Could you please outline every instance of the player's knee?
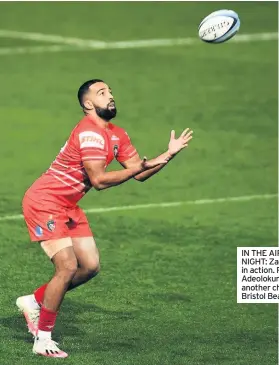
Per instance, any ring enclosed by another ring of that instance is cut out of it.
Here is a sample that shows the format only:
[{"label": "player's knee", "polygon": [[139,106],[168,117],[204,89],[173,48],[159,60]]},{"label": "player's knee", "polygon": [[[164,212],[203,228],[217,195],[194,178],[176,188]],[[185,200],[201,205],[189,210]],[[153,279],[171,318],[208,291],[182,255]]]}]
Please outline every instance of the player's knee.
[{"label": "player's knee", "polygon": [[58,270],[57,269],[59,276],[61,276],[65,281],[69,281],[73,278],[77,271],[78,266],[76,260],[68,260],[64,262],[62,266],[60,266]]},{"label": "player's knee", "polygon": [[99,261],[92,261],[86,268],[88,278],[90,279],[94,277],[99,273],[100,269],[100,265]]}]

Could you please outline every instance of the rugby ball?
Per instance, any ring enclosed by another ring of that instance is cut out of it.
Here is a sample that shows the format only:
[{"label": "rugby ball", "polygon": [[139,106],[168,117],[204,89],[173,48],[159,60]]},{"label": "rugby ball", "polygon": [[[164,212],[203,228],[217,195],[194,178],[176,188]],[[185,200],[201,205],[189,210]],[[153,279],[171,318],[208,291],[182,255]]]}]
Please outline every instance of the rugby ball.
[{"label": "rugby ball", "polygon": [[221,43],[226,41],[233,37],[240,28],[240,20],[237,13],[231,10],[220,10],[212,13],[203,19],[199,26],[198,30],[200,39],[205,42],[212,43]]}]

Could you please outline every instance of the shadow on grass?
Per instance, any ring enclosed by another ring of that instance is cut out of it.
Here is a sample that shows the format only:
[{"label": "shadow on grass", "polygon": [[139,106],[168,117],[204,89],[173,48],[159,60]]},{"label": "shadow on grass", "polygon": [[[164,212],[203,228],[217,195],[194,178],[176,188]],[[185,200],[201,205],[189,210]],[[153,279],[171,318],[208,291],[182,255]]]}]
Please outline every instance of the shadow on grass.
[{"label": "shadow on grass", "polygon": [[[60,342],[65,336],[72,344],[72,350],[77,352],[90,353],[93,351],[102,352],[112,351],[112,349],[119,351],[134,351],[137,345],[139,339],[134,332],[127,334],[125,331],[121,333],[121,328],[126,327],[125,323],[130,326],[129,321],[134,321],[137,317],[138,310],[130,311],[124,311],[111,310],[92,304],[76,301],[68,297],[64,301],[56,328],[55,338]],[[77,326],[72,324],[77,322]]]},{"label": "shadow on grass", "polygon": [[[117,321],[123,325],[123,321],[134,320],[136,311],[117,311],[109,310],[93,304],[78,302],[66,297],[59,314],[53,335],[53,338],[61,343],[66,336],[70,342],[77,343],[77,348],[90,352],[94,349],[98,351],[106,351],[112,347],[120,349],[129,349],[133,348],[137,340],[133,335],[130,339],[123,335],[123,338],[118,338],[113,341],[109,334],[111,327],[118,327]],[[9,329],[11,338],[17,340],[27,343],[33,344],[33,336],[28,331],[24,316],[15,309],[15,314],[10,316],[6,317],[0,319],[0,325]],[[87,331],[91,318],[94,331],[91,330]],[[111,324],[113,320],[113,326]]]},{"label": "shadow on grass", "polygon": [[12,316],[6,317],[1,318],[0,321],[1,326],[4,327],[8,328],[12,334],[12,338],[15,339],[23,341],[27,343],[33,343],[33,339],[32,334],[28,333],[28,329],[25,320],[24,316],[19,312],[16,312],[16,314]]}]

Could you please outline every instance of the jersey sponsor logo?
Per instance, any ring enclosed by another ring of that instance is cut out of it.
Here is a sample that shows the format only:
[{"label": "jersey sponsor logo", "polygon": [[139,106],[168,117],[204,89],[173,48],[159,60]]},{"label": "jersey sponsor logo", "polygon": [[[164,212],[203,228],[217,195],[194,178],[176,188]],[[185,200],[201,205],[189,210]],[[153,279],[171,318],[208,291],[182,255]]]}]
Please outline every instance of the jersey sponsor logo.
[{"label": "jersey sponsor logo", "polygon": [[113,135],[111,139],[112,140],[119,140],[119,138],[117,136]]},{"label": "jersey sponsor logo", "polygon": [[87,131],[79,134],[80,148],[94,148],[104,149],[105,145],[105,142],[103,136],[95,132],[91,131]]},{"label": "jersey sponsor logo", "polygon": [[42,227],[40,227],[39,225],[35,227],[35,234],[38,238],[39,237],[43,235],[43,231]]},{"label": "jersey sponsor logo", "polygon": [[49,230],[49,231],[53,232],[54,231],[56,226],[54,220],[50,220],[47,222],[47,226]]}]

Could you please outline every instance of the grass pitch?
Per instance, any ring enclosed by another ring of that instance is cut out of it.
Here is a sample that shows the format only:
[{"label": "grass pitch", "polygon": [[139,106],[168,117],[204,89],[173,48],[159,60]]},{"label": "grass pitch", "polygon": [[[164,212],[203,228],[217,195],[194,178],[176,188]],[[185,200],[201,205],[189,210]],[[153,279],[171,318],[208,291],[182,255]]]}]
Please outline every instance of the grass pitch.
[{"label": "grass pitch", "polygon": [[[151,157],[166,150],[171,128],[179,132],[189,125],[194,131],[194,138],[189,148],[178,156],[158,175],[143,184],[132,181],[107,191],[89,193],[81,203],[82,208],[102,207],[276,193],[277,187],[277,41],[215,44],[200,44],[189,46],[93,51],[29,54],[0,56],[1,89],[0,182],[0,217],[20,213],[21,200],[25,190],[51,163],[81,115],[76,98],[76,92],[81,83],[92,77],[104,78],[112,87],[119,112],[116,122],[127,130],[140,153]],[[102,271],[96,279],[68,294],[61,309],[54,337],[70,355],[66,364],[131,365],[275,365],[277,361],[277,305],[236,304],[236,246],[277,246],[277,199],[249,201],[92,214],[88,216],[101,253]],[[211,11],[216,10],[216,3],[25,3],[0,3],[0,28],[13,30],[109,41],[163,38],[196,37],[199,21]],[[30,244],[24,222],[19,221],[0,221],[1,251],[1,365],[35,365],[52,361],[31,355],[32,341],[15,306],[16,297],[31,292],[51,277],[52,267],[37,245]],[[231,8],[238,12],[242,20],[241,33],[277,32],[277,3],[218,3],[217,8]],[[47,44],[41,42],[0,38],[0,47],[22,47]]]}]

